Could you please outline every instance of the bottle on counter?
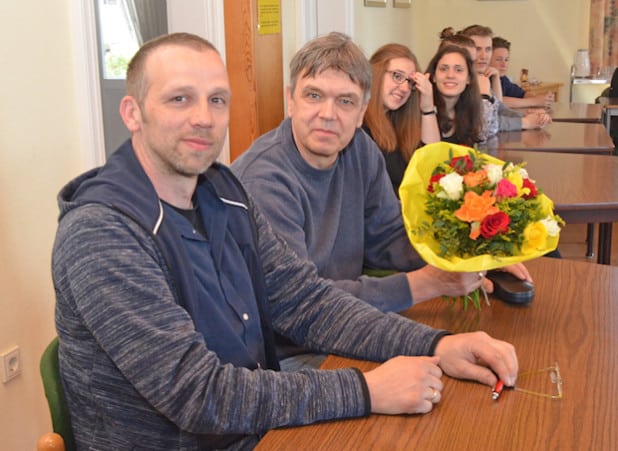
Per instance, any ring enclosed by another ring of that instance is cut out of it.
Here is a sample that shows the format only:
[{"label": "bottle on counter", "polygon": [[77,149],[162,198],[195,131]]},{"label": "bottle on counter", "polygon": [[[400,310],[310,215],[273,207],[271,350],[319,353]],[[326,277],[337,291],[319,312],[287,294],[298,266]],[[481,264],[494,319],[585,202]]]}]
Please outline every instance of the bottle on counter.
[{"label": "bottle on counter", "polygon": [[527,84],[528,82],[528,69],[523,68],[522,70],[521,68],[520,80],[521,84]]}]

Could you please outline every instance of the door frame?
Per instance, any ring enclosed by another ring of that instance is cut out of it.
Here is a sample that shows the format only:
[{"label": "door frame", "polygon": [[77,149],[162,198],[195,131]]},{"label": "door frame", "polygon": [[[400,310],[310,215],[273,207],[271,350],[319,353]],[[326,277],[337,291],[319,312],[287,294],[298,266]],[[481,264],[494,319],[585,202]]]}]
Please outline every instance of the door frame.
[{"label": "door frame", "polygon": [[84,170],[101,165],[105,160],[102,108],[100,96],[100,83],[99,78],[95,7],[94,1],[70,1],[70,18],[72,26],[72,51],[74,56],[73,69],[73,74],[76,98],[78,130],[82,156],[82,165]]}]

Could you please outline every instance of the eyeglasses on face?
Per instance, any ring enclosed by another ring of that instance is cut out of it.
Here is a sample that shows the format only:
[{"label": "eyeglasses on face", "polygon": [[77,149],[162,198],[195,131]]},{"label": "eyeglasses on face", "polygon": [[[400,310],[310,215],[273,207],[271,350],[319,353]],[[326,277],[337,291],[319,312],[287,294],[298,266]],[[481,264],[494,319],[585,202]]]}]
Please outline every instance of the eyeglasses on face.
[{"label": "eyeglasses on face", "polygon": [[412,78],[408,77],[403,73],[399,71],[395,71],[387,70],[386,72],[390,74],[391,74],[392,81],[399,85],[404,84],[402,83],[407,82],[410,89],[412,90],[415,88],[415,84]]}]

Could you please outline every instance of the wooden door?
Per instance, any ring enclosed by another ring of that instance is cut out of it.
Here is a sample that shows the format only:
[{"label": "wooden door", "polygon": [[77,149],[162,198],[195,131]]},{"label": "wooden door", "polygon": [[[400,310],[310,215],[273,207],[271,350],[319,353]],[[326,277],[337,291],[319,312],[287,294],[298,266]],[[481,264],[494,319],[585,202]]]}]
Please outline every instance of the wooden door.
[{"label": "wooden door", "polygon": [[[284,118],[282,50],[282,41],[280,27],[277,33],[260,34],[258,28],[258,4],[262,0],[224,0],[226,59],[232,92],[229,133],[230,133],[230,163],[248,148],[256,138],[277,126]],[[280,23],[280,1],[275,1],[275,9],[279,8],[279,25]],[[272,0],[265,2],[272,5]]]}]

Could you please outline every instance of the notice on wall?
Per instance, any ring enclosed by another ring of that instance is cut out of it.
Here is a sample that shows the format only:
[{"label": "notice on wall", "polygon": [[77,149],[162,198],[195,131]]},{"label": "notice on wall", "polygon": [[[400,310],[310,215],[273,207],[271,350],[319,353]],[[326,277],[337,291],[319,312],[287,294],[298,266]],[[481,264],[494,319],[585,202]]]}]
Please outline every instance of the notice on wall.
[{"label": "notice on wall", "polygon": [[257,4],[258,8],[258,34],[262,35],[269,34],[277,34],[281,32],[281,19],[280,0],[258,0]]}]

